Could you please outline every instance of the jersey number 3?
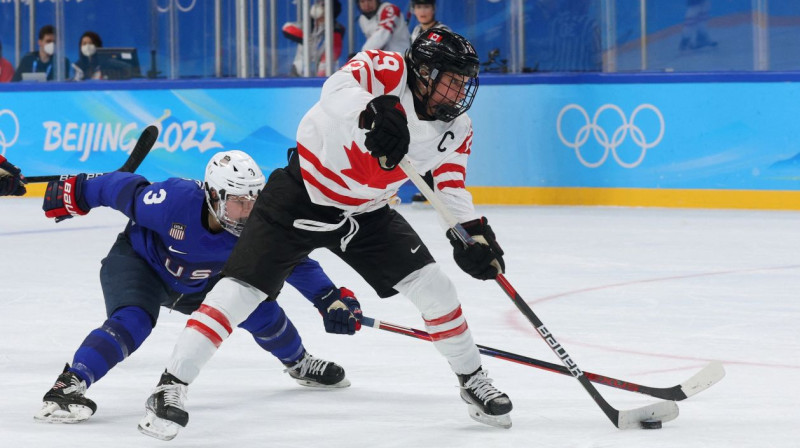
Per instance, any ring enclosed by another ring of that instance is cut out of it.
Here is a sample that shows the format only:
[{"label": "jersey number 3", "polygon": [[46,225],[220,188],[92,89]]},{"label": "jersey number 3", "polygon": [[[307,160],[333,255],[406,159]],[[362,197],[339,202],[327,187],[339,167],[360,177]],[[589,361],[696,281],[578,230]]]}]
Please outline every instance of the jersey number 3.
[{"label": "jersey number 3", "polygon": [[160,189],[156,195],[152,190],[146,193],[143,198],[143,203],[147,205],[158,204],[162,202],[166,199],[167,194],[164,189]]}]

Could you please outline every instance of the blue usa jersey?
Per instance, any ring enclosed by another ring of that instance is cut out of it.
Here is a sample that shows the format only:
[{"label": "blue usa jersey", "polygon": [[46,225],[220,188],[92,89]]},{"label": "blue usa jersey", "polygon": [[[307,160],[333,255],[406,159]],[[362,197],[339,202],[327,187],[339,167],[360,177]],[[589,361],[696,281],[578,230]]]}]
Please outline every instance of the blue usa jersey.
[{"label": "blue usa jersey", "polygon": [[[204,210],[207,206],[203,187],[199,181],[175,178],[150,184],[143,176],[130,173],[114,172],[84,182],[83,197],[89,207],[107,206],[122,212],[130,219],[126,231],[134,250],[153,268],[168,287],[175,291],[185,294],[200,292],[206,288],[210,279],[220,273],[238,238],[227,231],[211,233],[203,223]],[[297,266],[287,281],[309,299],[327,292],[334,286],[317,262],[307,258]]]}]

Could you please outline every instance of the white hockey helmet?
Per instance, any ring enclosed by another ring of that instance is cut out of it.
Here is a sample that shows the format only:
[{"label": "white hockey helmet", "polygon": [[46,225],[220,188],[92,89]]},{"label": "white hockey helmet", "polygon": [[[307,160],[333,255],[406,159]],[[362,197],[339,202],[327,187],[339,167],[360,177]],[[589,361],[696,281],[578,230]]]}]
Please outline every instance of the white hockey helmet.
[{"label": "white hockey helmet", "polygon": [[208,163],[205,171],[204,184],[207,203],[210,211],[218,220],[225,230],[239,237],[259,193],[265,184],[265,177],[256,162],[245,152],[237,150],[231,150],[216,153]]}]

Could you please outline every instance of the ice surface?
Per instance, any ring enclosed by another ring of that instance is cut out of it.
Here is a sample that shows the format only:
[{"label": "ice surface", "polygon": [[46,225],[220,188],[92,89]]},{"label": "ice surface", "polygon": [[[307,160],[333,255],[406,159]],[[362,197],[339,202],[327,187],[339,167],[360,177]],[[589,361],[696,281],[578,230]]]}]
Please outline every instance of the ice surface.
[{"label": "ice surface", "polygon": [[[98,277],[101,260],[126,222],[121,214],[104,208],[57,225],[43,217],[38,199],[0,199],[0,304],[0,381],[3,410],[0,426],[1,445],[20,447],[349,447],[684,447],[800,447],[800,358],[800,212],[564,207],[482,207],[506,252],[507,277],[582,369],[661,388],[681,383],[710,360],[723,361],[728,375],[717,386],[679,403],[681,416],[657,431],[616,430],[575,379],[492,358],[484,358],[484,367],[514,402],[513,429],[504,430],[473,423],[459,398],[454,375],[430,343],[369,328],[352,337],[325,334],[316,310],[289,286],[279,299],[301,333],[310,353],[343,364],[353,385],[345,390],[322,391],[301,387],[282,372],[282,366],[239,329],[229,338],[188,391],[189,424],[171,443],[150,439],[135,430],[146,398],[155,384],[187,317],[162,308],[159,324],[141,349],[89,389],[88,396],[98,403],[98,411],[89,422],[72,426],[35,423],[32,417],[44,394],[87,333],[102,323],[105,313]],[[559,362],[495,283],[474,281],[458,270],[433,211],[401,204],[400,210],[415,227],[458,287],[465,312],[477,343],[553,362]],[[413,305],[399,296],[381,301],[351,269],[328,252],[313,253],[337,283],[354,289],[367,316],[410,327],[425,329]],[[655,398],[597,386],[611,404],[621,409],[645,406]]]}]

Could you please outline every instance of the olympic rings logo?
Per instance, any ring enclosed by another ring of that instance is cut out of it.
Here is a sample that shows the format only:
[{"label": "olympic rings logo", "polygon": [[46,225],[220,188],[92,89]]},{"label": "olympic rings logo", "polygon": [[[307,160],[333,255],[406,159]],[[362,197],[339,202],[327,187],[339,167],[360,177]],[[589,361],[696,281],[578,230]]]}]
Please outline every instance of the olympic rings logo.
[{"label": "olympic rings logo", "polygon": [[162,6],[157,5],[157,10],[161,13],[167,12],[172,8],[173,4],[176,6],[179,11],[183,12],[187,12],[192,10],[195,6],[197,0],[191,0],[188,6],[182,6],[179,0],[168,0],[169,5],[165,7],[160,7]]},{"label": "olympic rings logo", "polygon": [[[0,109],[0,155],[5,155],[7,149],[16,143],[19,135],[20,129],[18,118],[16,116],[10,109]],[[2,124],[7,121],[2,118],[7,115],[10,117],[13,122],[14,128],[13,136],[9,140],[10,133],[4,132],[9,129]]]},{"label": "olympic rings logo", "polygon": [[[576,104],[570,104],[561,109],[557,119],[557,133],[562,143],[566,146],[575,150],[576,156],[583,165],[590,168],[595,168],[602,165],[611,153],[619,165],[626,168],[633,168],[641,164],[648,150],[658,145],[663,138],[665,130],[665,124],[663,116],[660,110],[651,104],[642,104],[635,108],[628,120],[621,108],[613,104],[605,104],[599,108],[591,119],[584,108]],[[644,111],[651,111],[659,121],[659,131],[657,137],[651,141],[648,141],[643,130],[635,124],[637,116]],[[582,116],[585,123],[575,134],[571,140],[565,138],[562,127],[564,117],[570,110],[575,110]],[[638,159],[630,163],[621,159],[617,150],[627,137],[630,132],[631,139],[641,150]],[[594,162],[587,161],[581,152],[581,148],[588,142],[590,135],[594,136],[595,141],[605,149],[601,158]],[[615,112],[621,118],[621,124],[612,132],[610,140],[608,134],[604,128],[597,123],[603,113],[609,110]]]}]

